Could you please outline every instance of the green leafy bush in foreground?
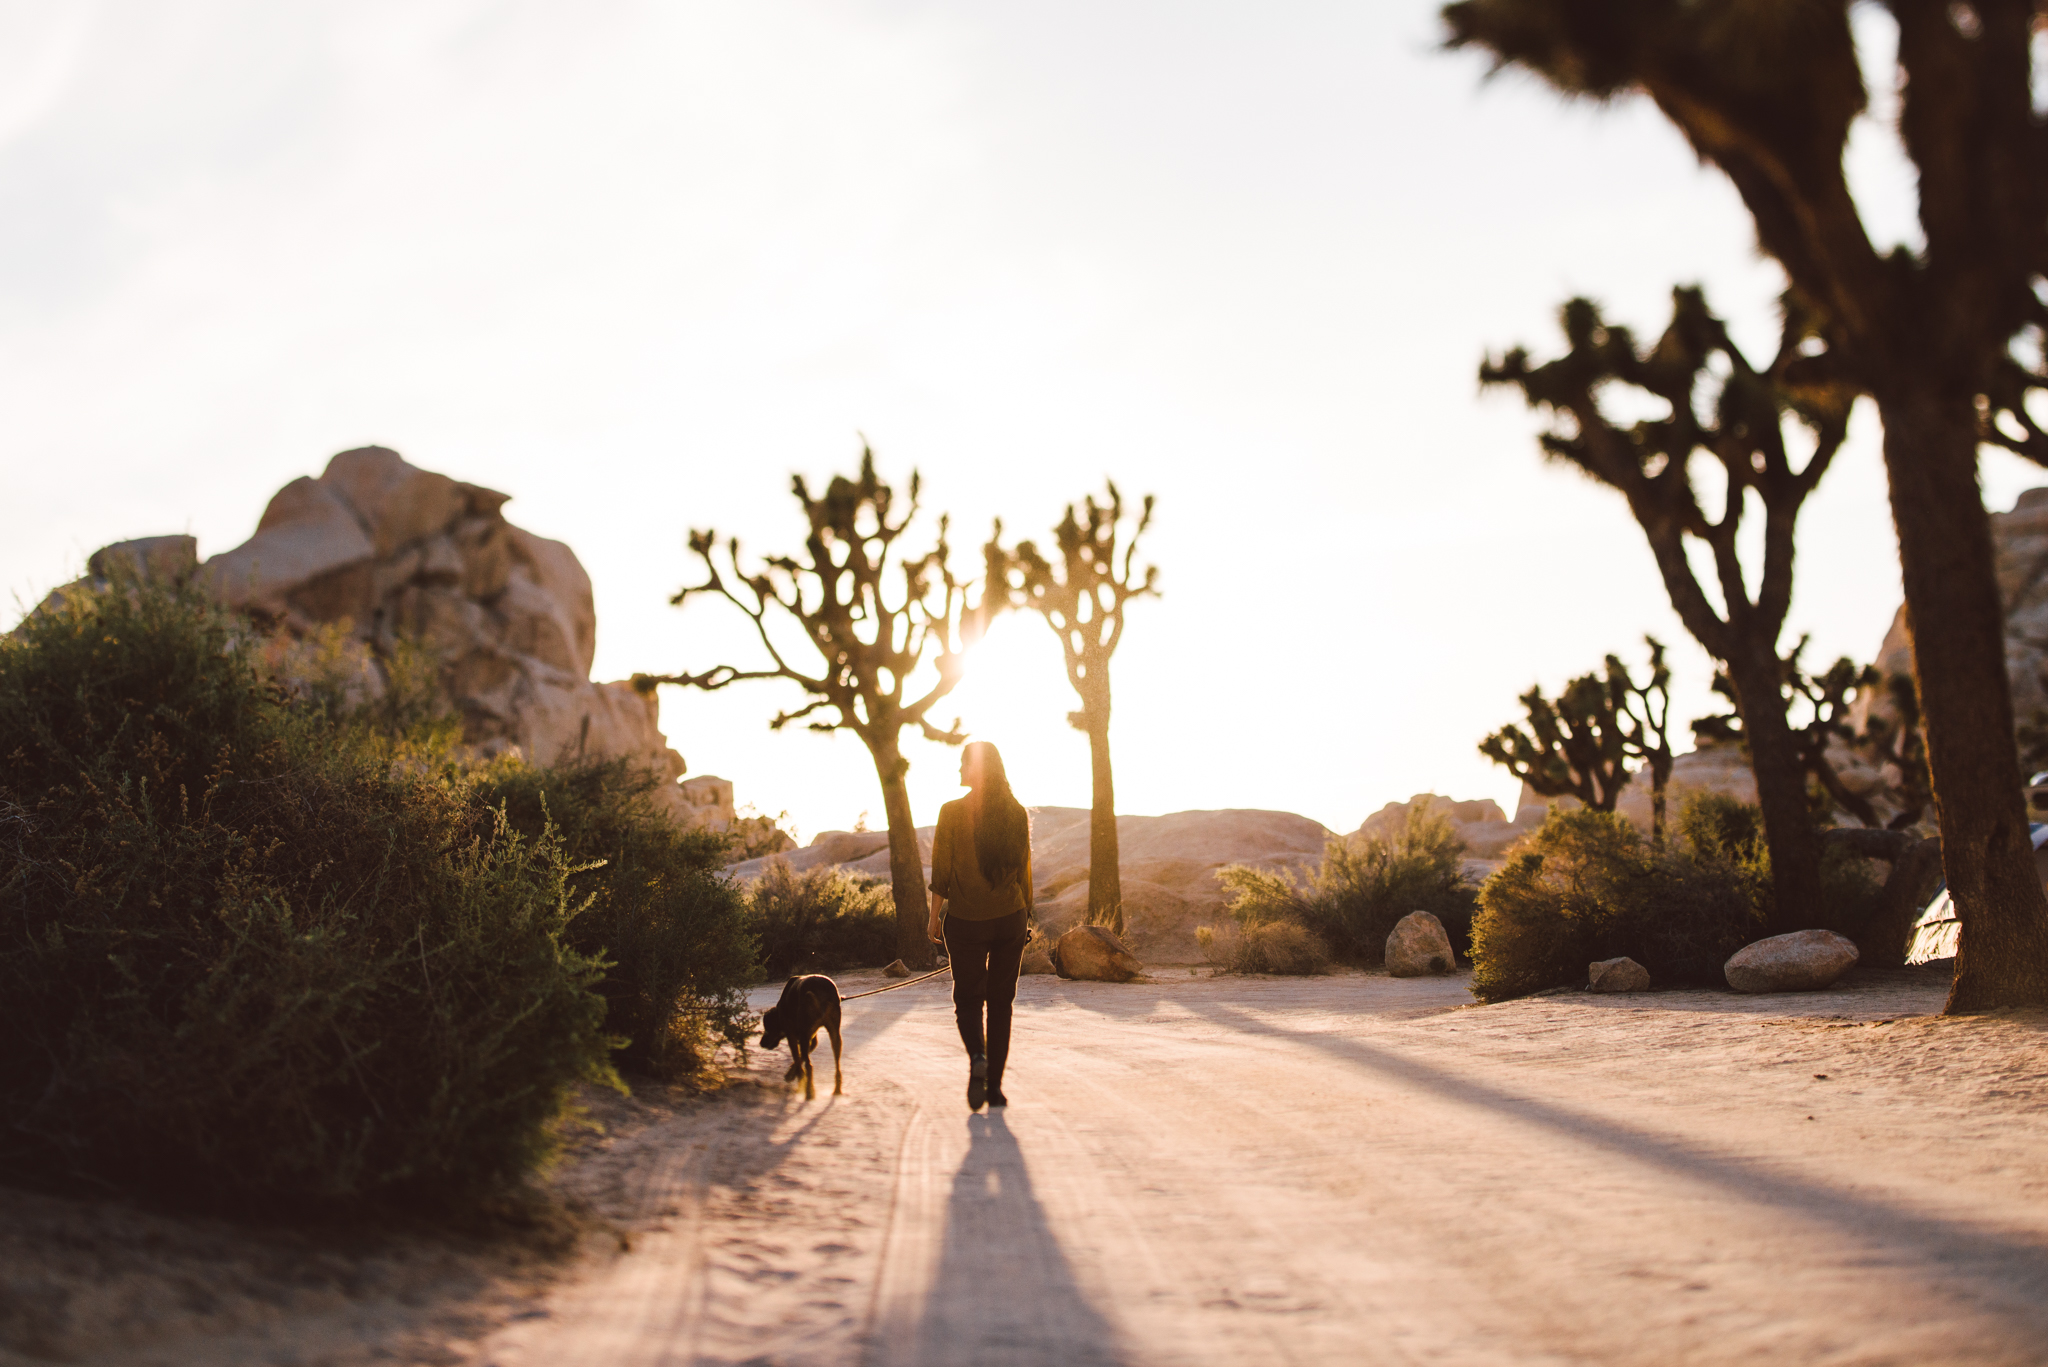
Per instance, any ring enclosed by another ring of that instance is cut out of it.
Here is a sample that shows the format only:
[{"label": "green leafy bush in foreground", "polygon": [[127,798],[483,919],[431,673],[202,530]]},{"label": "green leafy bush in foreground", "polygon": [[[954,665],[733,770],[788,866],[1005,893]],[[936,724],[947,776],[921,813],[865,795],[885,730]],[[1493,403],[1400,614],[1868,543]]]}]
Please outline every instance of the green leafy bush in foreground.
[{"label": "green leafy bush in foreground", "polygon": [[1337,959],[1368,966],[1383,964],[1387,937],[1401,917],[1415,911],[1431,911],[1444,925],[1458,954],[1468,954],[1475,892],[1460,870],[1464,846],[1448,820],[1423,802],[1399,828],[1386,835],[1332,836],[1326,844],[1324,858],[1304,882],[1285,872],[1232,864],[1216,874],[1231,895],[1229,910],[1241,926],[1291,921],[1314,933]]},{"label": "green leafy bush in foreground", "polygon": [[829,866],[797,872],[783,858],[772,859],[746,893],[751,930],[758,938],[764,970],[771,979],[802,971],[827,971],[848,967],[880,967],[897,957],[894,899],[888,883]]},{"label": "green leafy bush in foreground", "polygon": [[[1625,955],[1645,966],[1655,984],[1721,986],[1726,958],[1763,934],[1771,912],[1771,875],[1757,808],[1722,796],[1693,797],[1681,811],[1675,837],[1663,850],[1650,846],[1618,813],[1554,809],[1543,824],[1481,888],[1472,934],[1473,992],[1485,1001],[1501,1000],[1556,986],[1584,985],[1589,962]],[[1811,924],[1853,933],[1873,905],[1875,887],[1855,861],[1832,851],[1823,863],[1823,904],[1801,918]]]},{"label": "green leafy bush in foreground", "polygon": [[720,1039],[743,1039],[752,1019],[743,994],[756,978],[756,953],[744,897],[720,872],[727,854],[727,838],[708,832],[682,830],[655,807],[655,777],[621,759],[581,761],[545,769],[519,764],[496,764],[477,780],[473,797],[488,808],[503,807],[516,830],[535,839],[552,824],[573,863],[589,867],[572,879],[578,894],[589,901],[563,933],[571,949],[610,965],[597,988],[609,1005],[604,1029],[624,1041],[617,1056],[622,1064],[665,1077],[689,1076],[708,1063]]},{"label": "green leafy bush in foreground", "polygon": [[320,709],[294,705],[259,675],[235,623],[204,604],[132,586],[36,616],[0,648],[0,1163],[9,1172],[241,1206],[332,1205],[369,1198],[457,1206],[503,1189],[544,1155],[567,1089],[578,1080],[611,1081],[597,962],[566,945],[574,867],[553,830],[524,835],[443,778],[341,742]]}]

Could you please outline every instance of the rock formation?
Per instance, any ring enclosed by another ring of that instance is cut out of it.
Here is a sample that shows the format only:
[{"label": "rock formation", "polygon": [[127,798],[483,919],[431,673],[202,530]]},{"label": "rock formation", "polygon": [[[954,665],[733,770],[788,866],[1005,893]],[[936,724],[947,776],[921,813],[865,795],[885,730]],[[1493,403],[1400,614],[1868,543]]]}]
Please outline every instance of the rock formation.
[{"label": "rock formation", "polygon": [[294,479],[272,497],[249,541],[199,563],[192,537],[155,537],[103,547],[88,563],[94,583],[126,572],[175,583],[191,580],[275,634],[272,655],[284,671],[316,672],[359,701],[375,701],[391,687],[394,662],[414,647],[435,663],[443,693],[460,713],[465,742],[485,756],[515,749],[541,764],[575,756],[628,757],[658,775],[662,803],[686,823],[722,830],[733,821],[731,784],[708,776],[679,787],[685,763],[659,730],[657,700],[624,682],[595,683],[589,678],[597,632],[590,579],[569,547],[514,526],[501,513],[509,495],[416,468],[389,449],[370,447],[338,453],[319,477]]},{"label": "rock formation", "polygon": [[1647,991],[1652,983],[1647,969],[1631,958],[1623,956],[1589,964],[1588,990],[1598,993],[1631,993]]},{"label": "rock formation", "polygon": [[1445,928],[1436,916],[1426,911],[1416,911],[1403,916],[1394,926],[1386,941],[1385,965],[1390,977],[1411,977],[1447,974],[1455,968],[1455,957]]},{"label": "rock formation", "polygon": [[[2006,659],[2016,719],[2023,722],[2048,709],[2048,488],[2036,488],[2020,494],[2010,512],[1991,514],[1996,573],[2006,618]],[[1913,672],[1913,658],[1901,604],[1874,661],[1886,675]]]},{"label": "rock formation", "polygon": [[1061,978],[1093,981],[1130,982],[1143,974],[1143,965],[1108,929],[1098,926],[1078,926],[1059,936],[1051,952],[1051,963]]},{"label": "rock formation", "polygon": [[1731,989],[1750,993],[1821,990],[1830,986],[1859,959],[1855,943],[1832,931],[1806,930],[1755,941],[1732,956],[1724,966],[1724,975]]},{"label": "rock formation", "polygon": [[1361,837],[1390,839],[1396,836],[1416,811],[1426,803],[1431,811],[1446,818],[1466,848],[1467,860],[1485,864],[1467,871],[1480,875],[1491,869],[1508,847],[1542,822],[1543,809],[1537,808],[1530,819],[1527,810],[1530,794],[1524,788],[1523,809],[1514,821],[1509,821],[1493,799],[1457,800],[1436,794],[1416,794],[1406,802],[1390,802],[1365,820],[1355,834]]},{"label": "rock formation", "polygon": [[[1318,866],[1331,833],[1319,823],[1292,813],[1251,809],[1183,812],[1153,817],[1117,817],[1126,942],[1150,961],[1191,964],[1203,958],[1194,938],[1195,926],[1223,918],[1227,895],[1214,876],[1225,864],[1240,863],[1301,873]],[[1089,876],[1089,812],[1084,808],[1033,808],[1033,863],[1039,924],[1054,938],[1085,919]]]}]

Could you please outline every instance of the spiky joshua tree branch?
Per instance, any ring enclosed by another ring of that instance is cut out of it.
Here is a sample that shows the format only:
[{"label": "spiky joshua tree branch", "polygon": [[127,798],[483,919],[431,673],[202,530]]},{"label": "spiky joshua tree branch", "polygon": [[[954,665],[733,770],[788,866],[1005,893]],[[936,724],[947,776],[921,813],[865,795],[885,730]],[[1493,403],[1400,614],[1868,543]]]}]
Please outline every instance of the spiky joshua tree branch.
[{"label": "spiky joshua tree branch", "polygon": [[[918,513],[921,481],[913,471],[907,502],[899,508],[895,492],[876,475],[872,450],[864,446],[858,479],[833,476],[822,497],[814,497],[801,475],[791,484],[810,524],[802,556],[768,556],[751,573],[743,568],[739,539],[720,541],[712,530],[692,531],[689,546],[706,570],[702,582],[682,588],[670,600],[675,606],[703,596],[722,598],[749,617],[769,662],[764,668],[722,664],[700,673],[634,676],[634,685],[644,691],[669,683],[713,692],[746,680],[788,680],[810,695],[803,705],[776,713],[769,726],[777,731],[799,720],[816,732],[850,731],[863,741],[875,762],[887,813],[900,949],[907,964],[929,965],[934,953],[925,935],[924,877],[905,782],[908,764],[901,751],[901,731],[910,726],[940,744],[958,745],[967,738],[958,720],[941,728],[928,715],[962,678],[962,625],[970,625],[969,586],[949,568],[948,520],[941,516],[935,547],[912,559],[897,546]],[[817,657],[811,665],[778,642],[777,624],[794,624]],[[937,678],[913,694],[910,679],[927,662],[935,667]]]}]

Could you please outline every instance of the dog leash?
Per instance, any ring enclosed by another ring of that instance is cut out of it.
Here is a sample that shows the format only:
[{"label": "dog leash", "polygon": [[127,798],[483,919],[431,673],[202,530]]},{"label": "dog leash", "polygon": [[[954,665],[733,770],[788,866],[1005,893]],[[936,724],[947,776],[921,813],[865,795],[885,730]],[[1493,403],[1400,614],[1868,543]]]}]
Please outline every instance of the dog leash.
[{"label": "dog leash", "polygon": [[950,971],[951,966],[950,962],[932,972],[898,983],[848,996],[841,996],[840,1001],[845,1002],[914,985]]}]

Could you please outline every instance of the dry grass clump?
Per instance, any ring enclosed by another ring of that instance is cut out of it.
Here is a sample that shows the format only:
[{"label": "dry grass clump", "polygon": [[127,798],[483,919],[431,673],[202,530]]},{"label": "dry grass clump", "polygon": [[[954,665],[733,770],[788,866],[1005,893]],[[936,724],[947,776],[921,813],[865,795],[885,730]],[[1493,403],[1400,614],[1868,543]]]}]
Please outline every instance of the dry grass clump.
[{"label": "dry grass clump", "polygon": [[1234,893],[1227,908],[1236,924],[1222,928],[1198,927],[1195,936],[1207,959],[1226,972],[1307,975],[1326,971],[1331,959],[1330,947],[1320,935],[1303,924],[1307,905],[1299,886],[1287,874],[1238,865],[1219,871],[1219,876]]},{"label": "dry grass clump", "polygon": [[1309,975],[1327,971],[1331,957],[1327,944],[1313,932],[1293,921],[1273,921],[1240,928],[1228,928],[1220,935],[1210,927],[1199,927],[1195,935],[1209,960],[1227,972],[1248,974]]}]

